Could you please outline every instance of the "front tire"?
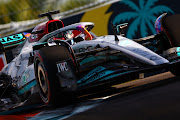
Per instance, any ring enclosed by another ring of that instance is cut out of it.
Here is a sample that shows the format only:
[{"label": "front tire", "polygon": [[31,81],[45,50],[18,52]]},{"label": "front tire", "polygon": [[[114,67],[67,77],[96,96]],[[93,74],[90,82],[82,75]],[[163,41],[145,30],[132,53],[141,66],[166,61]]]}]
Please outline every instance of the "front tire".
[{"label": "front tire", "polygon": [[40,88],[39,90],[41,90],[39,92],[40,96],[44,103],[48,104],[50,100],[50,88],[49,81],[47,77],[45,69],[42,63],[39,63],[38,65],[37,74],[38,84]]},{"label": "front tire", "polygon": [[35,64],[35,70],[36,80],[39,87],[39,93],[41,98],[44,103],[50,106],[57,106],[66,104],[72,102],[74,98],[74,93],[76,93],[77,87],[77,85],[75,77],[73,77],[72,82],[69,83],[73,83],[72,88],[69,89],[71,90],[66,91],[66,86],[63,86],[63,82],[61,82],[62,80],[63,79],[65,82],[70,80],[64,80],[64,79],[58,76],[57,62],[62,61],[67,61],[68,59],[70,67],[73,67],[68,71],[68,74],[73,74],[71,75],[75,76],[75,67],[70,53],[66,47],[62,46],[49,46],[39,49],[35,56],[35,60],[34,66]]}]

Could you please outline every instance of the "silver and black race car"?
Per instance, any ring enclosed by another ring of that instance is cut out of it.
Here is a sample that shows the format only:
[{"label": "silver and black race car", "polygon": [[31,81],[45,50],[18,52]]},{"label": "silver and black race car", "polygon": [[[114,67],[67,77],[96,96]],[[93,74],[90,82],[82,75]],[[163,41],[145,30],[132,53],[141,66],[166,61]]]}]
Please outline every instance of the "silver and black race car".
[{"label": "silver and black race car", "polygon": [[[22,106],[24,102],[31,101],[29,103],[33,104],[37,102],[43,102],[48,105],[52,106],[65,104],[72,101],[80,94],[86,94],[86,91],[94,91],[112,86],[113,85],[122,83],[139,78],[139,74],[152,72],[164,69],[170,71],[176,75],[180,75],[178,70],[180,54],[180,43],[179,41],[180,37],[177,31],[180,25],[178,22],[173,22],[171,21],[180,19],[180,15],[166,16],[164,14],[159,17],[156,22],[156,28],[159,32],[158,34],[134,40],[129,39],[120,34],[127,26],[127,24],[115,25],[112,24],[114,35],[99,36],[99,38],[89,31],[94,27],[94,23],[90,22],[85,22],[77,23],[64,27],[64,26],[61,20],[53,20],[51,14],[57,13],[57,11],[54,12],[49,12],[38,15],[42,17],[47,15],[50,21],[42,23],[35,27],[30,36],[22,43],[19,46],[12,50],[15,55],[14,59],[5,66],[0,73],[0,100],[1,106],[12,104],[16,104],[18,106]],[[1,52],[6,52],[6,48],[1,43]],[[154,51],[149,49],[149,46],[156,48]]]}]

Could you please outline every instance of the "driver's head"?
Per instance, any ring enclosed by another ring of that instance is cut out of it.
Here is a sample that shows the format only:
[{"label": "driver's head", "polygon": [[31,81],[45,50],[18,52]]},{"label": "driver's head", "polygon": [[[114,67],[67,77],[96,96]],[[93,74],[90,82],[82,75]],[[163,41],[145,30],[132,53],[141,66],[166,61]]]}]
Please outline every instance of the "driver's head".
[{"label": "driver's head", "polygon": [[73,35],[72,31],[67,31],[65,35],[63,36],[67,39],[70,39],[74,37],[74,33]]},{"label": "driver's head", "polygon": [[64,32],[63,32],[59,34],[57,34],[54,38],[54,40],[65,40],[70,39],[74,37],[74,34],[70,31],[66,31]]}]

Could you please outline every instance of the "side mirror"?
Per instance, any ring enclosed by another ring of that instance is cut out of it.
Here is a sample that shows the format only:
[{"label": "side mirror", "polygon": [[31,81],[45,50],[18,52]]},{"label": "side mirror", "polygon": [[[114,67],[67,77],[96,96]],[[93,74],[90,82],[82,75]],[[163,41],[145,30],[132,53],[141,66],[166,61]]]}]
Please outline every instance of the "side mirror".
[{"label": "side mirror", "polygon": [[111,24],[114,36],[115,36],[115,41],[119,41],[118,37],[117,36],[118,33],[123,36],[125,36],[124,31],[124,30],[128,28],[128,23],[126,23],[118,25],[114,25],[112,21],[111,20]]},{"label": "side mirror", "polygon": [[128,23],[123,23],[125,24],[121,24],[116,26],[117,32],[118,33],[123,36],[124,36],[124,29],[125,31],[128,27]]}]

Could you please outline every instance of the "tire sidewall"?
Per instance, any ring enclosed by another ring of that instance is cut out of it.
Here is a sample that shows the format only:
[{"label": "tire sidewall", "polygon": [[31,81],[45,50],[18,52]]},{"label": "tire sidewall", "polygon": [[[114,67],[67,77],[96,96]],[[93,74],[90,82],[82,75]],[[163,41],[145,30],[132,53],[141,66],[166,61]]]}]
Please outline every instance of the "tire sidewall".
[{"label": "tire sidewall", "polygon": [[[38,77],[37,68],[39,65],[39,63],[44,71],[45,76],[46,74],[46,78],[48,85],[48,100],[44,100],[42,99],[44,103],[50,106],[54,106],[62,104],[67,101],[64,99],[66,96],[66,94],[63,94],[62,90],[63,90],[59,81],[59,79],[57,75],[56,76],[57,72],[58,72],[56,63],[60,61],[65,61],[63,60],[71,59],[70,53],[69,53],[68,49],[63,46],[58,46],[60,47],[54,47],[57,49],[57,54],[59,53],[58,57],[56,54],[56,51],[52,51],[51,55],[50,52],[50,51],[52,48],[50,48],[49,47],[38,50],[38,51],[35,55],[35,64],[34,62],[35,70],[36,80],[38,84],[39,88],[40,89],[41,89],[38,81]],[[41,98],[42,92],[41,94],[42,90],[39,90]],[[59,51],[63,51],[64,49],[64,54],[63,52],[58,52]],[[55,56],[54,59],[52,57],[53,55],[52,54]],[[47,49],[46,51],[42,50],[44,49]],[[48,48],[49,50],[47,52]],[[48,53],[48,52],[49,52],[49,56]],[[63,55],[61,54],[63,53]]]}]

